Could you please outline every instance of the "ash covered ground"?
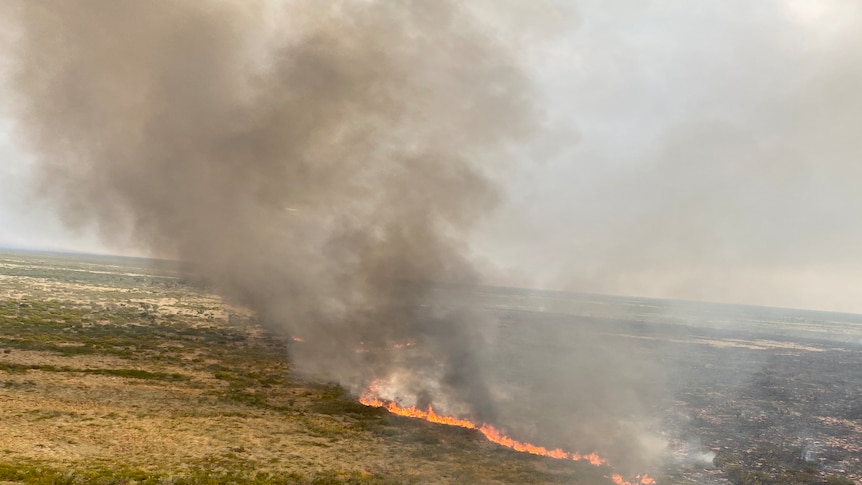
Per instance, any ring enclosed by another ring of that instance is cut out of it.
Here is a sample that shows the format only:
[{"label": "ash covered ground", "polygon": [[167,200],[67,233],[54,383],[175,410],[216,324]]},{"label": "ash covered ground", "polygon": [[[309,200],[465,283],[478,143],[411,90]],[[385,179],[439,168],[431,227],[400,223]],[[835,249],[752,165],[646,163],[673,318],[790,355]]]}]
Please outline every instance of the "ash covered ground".
[{"label": "ash covered ground", "polygon": [[[485,304],[499,315],[500,335],[496,338],[501,375],[513,385],[529,389],[524,393],[542,397],[515,412],[530,414],[536,434],[560,432],[562,414],[589,414],[581,403],[599,402],[617,420],[640,420],[662,462],[664,483],[804,484],[813,483],[862,484],[862,316],[828,312],[533,291],[497,288],[485,290]],[[567,428],[566,434],[591,427],[587,422]],[[599,397],[594,393],[620,386],[624,389]],[[653,389],[656,393],[623,392],[628,388]],[[570,383],[593,385],[586,394]],[[625,362],[611,373],[606,370],[615,360]],[[644,436],[628,436],[644,448]],[[612,403],[609,397],[629,402]]]}]

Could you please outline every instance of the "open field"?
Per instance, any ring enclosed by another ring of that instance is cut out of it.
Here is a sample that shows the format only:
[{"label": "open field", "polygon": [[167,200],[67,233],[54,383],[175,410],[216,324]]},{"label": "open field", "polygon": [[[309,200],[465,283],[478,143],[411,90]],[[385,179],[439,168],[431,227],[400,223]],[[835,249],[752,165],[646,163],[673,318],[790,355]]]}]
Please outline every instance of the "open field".
[{"label": "open field", "polygon": [[[247,310],[231,306],[183,280],[170,263],[138,259],[0,252],[0,483],[149,483],[153,484],[254,483],[374,484],[515,483],[608,484],[606,468],[518,453],[487,442],[478,432],[401,418],[361,405],[335,385],[304,380],[292,372],[289,360],[292,339],[263,329]],[[582,358],[584,329],[590,328],[591,345],[620,346],[663,373],[660,397],[644,399],[645,412],[656,415],[669,458],[654,474],[659,484],[862,485],[862,317],[855,315],[490,288],[473,289],[487,310],[496,314],[494,348],[486,352],[488,379],[517,397],[520,385],[545,406],[514,402],[500,408],[501,421],[515,426],[520,416],[524,435],[554,437],[574,401],[592,397],[565,387],[572,374],[590,364]],[[535,378],[561,368],[558,378]],[[590,426],[573,423],[575,431]]]},{"label": "open field", "polygon": [[303,381],[292,374],[288,361],[290,339],[263,330],[246,310],[225,305],[219,298],[191,288],[165,263],[131,259],[10,252],[0,255],[0,483],[317,483],[607,483],[602,470],[580,463],[566,463],[514,452],[486,442],[478,433],[388,415],[385,411],[360,405],[335,385]]}]

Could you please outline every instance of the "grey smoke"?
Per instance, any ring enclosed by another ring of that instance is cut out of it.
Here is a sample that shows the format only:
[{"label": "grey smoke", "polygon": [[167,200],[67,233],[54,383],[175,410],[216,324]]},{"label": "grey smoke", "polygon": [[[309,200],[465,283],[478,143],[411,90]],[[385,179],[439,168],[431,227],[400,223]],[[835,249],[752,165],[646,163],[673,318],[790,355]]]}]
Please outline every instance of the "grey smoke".
[{"label": "grey smoke", "polygon": [[[259,2],[114,1],[5,3],[14,30],[13,109],[29,147],[37,154],[40,188],[71,225],[95,223],[105,239],[189,262],[193,272],[232,301],[252,307],[269,326],[304,337],[295,360],[302,371],[344,383],[354,392],[395,366],[415,366],[443,385],[443,391],[470,404],[476,417],[489,420],[492,408],[473,357],[476,341],[466,325],[478,317],[468,301],[450,302],[433,314],[418,314],[432,283],[474,283],[479,276],[463,250],[471,226],[495,205],[499,194],[485,174],[505,164],[507,146],[529,137],[536,120],[528,83],[507,43],[481,28],[470,10],[454,1],[348,2],[299,1],[281,5]],[[417,338],[428,352],[421,362],[392,362],[384,353],[355,353],[358,346],[381,347]]]},{"label": "grey smoke", "polygon": [[[106,240],[186,261],[192,273],[232,301],[252,308],[267,326],[305,340],[293,348],[293,363],[302,373],[339,382],[356,394],[378,378],[397,377],[399,397],[508,427],[518,438],[583,452],[611,450],[610,459],[639,467],[654,457],[632,436],[649,434],[645,397],[660,395],[658,372],[618,343],[571,326],[524,331],[540,337],[568,339],[574,351],[556,349],[556,367],[547,369],[545,352],[535,352],[512,372],[533,377],[534,388],[506,391],[498,362],[481,354],[486,338],[495,332],[489,313],[480,309],[471,291],[437,291],[442,284],[463,289],[483,280],[469,253],[469,234],[502,200],[496,181],[510,158],[536,134],[542,120],[518,54],[525,37],[497,30],[507,23],[479,21],[471,7],[457,1],[223,2],[93,0],[85,2],[6,2],[4,11],[14,39],[10,85],[19,133],[36,157],[41,196],[52,200],[70,227],[95,225]],[[379,349],[406,342],[418,344],[409,352],[356,352],[357,348]],[[508,2],[522,17],[544,22],[547,14]]]}]

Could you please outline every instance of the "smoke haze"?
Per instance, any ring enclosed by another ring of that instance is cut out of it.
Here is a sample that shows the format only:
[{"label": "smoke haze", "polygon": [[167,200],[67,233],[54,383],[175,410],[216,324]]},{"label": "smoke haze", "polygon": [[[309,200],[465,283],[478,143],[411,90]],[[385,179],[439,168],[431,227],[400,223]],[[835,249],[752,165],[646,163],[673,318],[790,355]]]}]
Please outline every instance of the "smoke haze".
[{"label": "smoke haze", "polygon": [[[402,397],[507,426],[515,437],[585,451],[595,449],[638,470],[663,444],[654,438],[654,412],[663,398],[665,370],[635,344],[543,316],[521,328],[493,321],[469,292],[438,292],[440,283],[466,287],[493,273],[475,263],[471,249],[508,270],[493,274],[499,282],[585,292],[860,311],[860,143],[862,10],[857,3],[790,0],[687,2],[613,2],[580,0],[577,30],[540,2],[372,1],[214,2],[164,1],[10,2],[3,2],[3,42],[13,53],[0,61],[11,75],[8,107],[34,156],[39,189],[72,228],[96,227],[106,241],[180,259],[229,300],[251,307],[271,327],[306,339],[293,356],[296,365],[309,375],[339,381],[356,393],[377,378],[389,378]],[[416,342],[419,352],[363,352],[406,342]],[[553,31],[560,41],[543,43],[541,31]],[[546,130],[549,115],[564,129]],[[675,313],[670,303],[656,311]]]},{"label": "smoke haze", "polygon": [[[96,222],[104,237],[119,242],[133,241],[158,255],[175,257],[192,264],[194,272],[234,301],[251,307],[270,325],[301,335],[307,342],[296,361],[305,370],[358,388],[392,365],[354,352],[363,343],[373,348],[420,337],[435,357],[422,371],[435,373],[444,390],[471,404],[478,418],[491,411],[478,370],[471,363],[472,343],[464,324],[477,317],[465,303],[450,304],[442,314],[416,315],[420,303],[428,299],[428,282],[472,283],[478,276],[464,253],[464,237],[473,223],[494,206],[498,193],[483,174],[505,158],[504,146],[528,136],[534,121],[527,84],[507,46],[477,29],[469,11],[455,2],[293,2],[282,11],[261,2],[107,2],[15,3],[19,31],[14,88],[20,95],[15,106],[29,144],[38,154],[40,189],[55,201],[70,225]],[[287,26],[267,29],[267,15]]]},{"label": "smoke haze", "polygon": [[540,91],[557,107],[552,114],[575,123],[581,133],[580,142],[562,155],[526,168],[510,181],[511,204],[500,209],[506,218],[487,236],[494,260],[509,261],[532,277],[533,285],[573,291],[860,312],[862,265],[857,249],[862,242],[859,218],[862,197],[858,187],[862,144],[856,135],[862,112],[862,57],[855,47],[862,42],[862,4],[855,2],[809,2],[804,0],[685,2],[612,2],[579,0],[581,27],[557,43],[559,50],[545,57]]},{"label": "smoke haze", "polygon": [[[488,340],[506,341],[469,291],[438,291],[441,284],[460,289],[481,281],[482,274],[469,255],[469,232],[496,207],[502,195],[493,180],[506,167],[512,147],[529,141],[542,121],[514,44],[523,38],[499,35],[458,1],[291,2],[278,7],[264,2],[112,1],[11,3],[14,49],[12,106],[20,132],[35,156],[40,193],[54,202],[65,221],[74,228],[94,224],[105,239],[119,245],[137,245],[158,256],[178,258],[230,301],[250,307],[270,327],[304,339],[292,355],[296,368],[309,375],[340,382],[356,394],[380,378],[394,384],[401,398],[507,427],[525,440],[548,436],[556,446],[611,453],[610,458],[643,466],[645,445],[627,437],[643,434],[643,398],[657,394],[656,370],[630,357],[620,345],[612,356],[605,353],[608,342],[575,329],[536,334],[574,342],[573,351],[558,352],[555,368],[547,370],[541,349],[521,369],[546,388],[506,389],[513,381],[499,373],[501,363],[482,353]],[[415,342],[417,352],[360,352]]]}]

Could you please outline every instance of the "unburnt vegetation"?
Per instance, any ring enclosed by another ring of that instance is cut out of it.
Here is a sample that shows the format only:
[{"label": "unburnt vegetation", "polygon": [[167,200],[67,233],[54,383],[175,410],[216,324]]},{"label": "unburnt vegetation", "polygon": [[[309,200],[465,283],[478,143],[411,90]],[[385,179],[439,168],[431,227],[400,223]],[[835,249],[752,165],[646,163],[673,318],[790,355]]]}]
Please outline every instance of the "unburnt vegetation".
[{"label": "unburnt vegetation", "polygon": [[380,409],[362,406],[335,384],[306,381],[290,371],[290,346],[302,344],[264,329],[247,310],[231,306],[184,281],[169,263],[134,259],[5,252],[0,257],[0,483],[73,484],[81,483],[198,484],[222,483],[253,484],[552,483],[609,483],[602,468],[520,454],[486,442],[478,433],[393,416]]}]

